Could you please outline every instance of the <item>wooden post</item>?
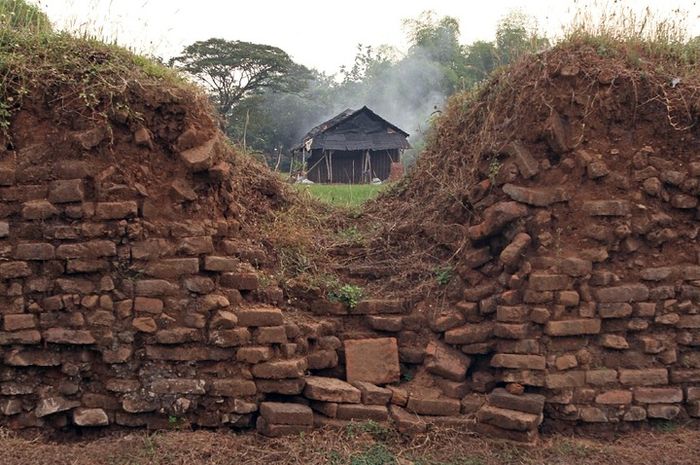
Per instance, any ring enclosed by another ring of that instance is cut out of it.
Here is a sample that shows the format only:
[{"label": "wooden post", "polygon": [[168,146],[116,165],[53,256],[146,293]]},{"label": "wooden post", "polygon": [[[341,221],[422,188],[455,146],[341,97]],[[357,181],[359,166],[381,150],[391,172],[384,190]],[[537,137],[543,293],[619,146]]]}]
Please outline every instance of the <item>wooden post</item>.
[{"label": "wooden post", "polygon": [[332,158],[333,152],[331,149],[328,153],[329,178],[329,182],[332,183],[333,181],[333,169]]},{"label": "wooden post", "polygon": [[370,150],[367,150],[367,155],[368,175],[368,183],[371,183],[373,177],[372,174],[372,170],[371,159]]}]

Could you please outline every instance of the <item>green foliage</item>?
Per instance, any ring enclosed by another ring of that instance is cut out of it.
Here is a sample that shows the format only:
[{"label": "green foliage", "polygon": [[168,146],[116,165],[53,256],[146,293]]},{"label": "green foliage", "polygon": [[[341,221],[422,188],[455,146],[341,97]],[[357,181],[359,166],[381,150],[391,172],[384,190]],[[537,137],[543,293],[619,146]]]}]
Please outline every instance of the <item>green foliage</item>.
[{"label": "green foliage", "polygon": [[27,31],[33,33],[48,33],[52,32],[52,27],[48,17],[39,7],[28,3],[24,0],[0,0],[0,31],[9,29],[20,31]]},{"label": "green foliage", "polygon": [[386,441],[392,434],[392,430],[372,420],[368,420],[363,422],[356,422],[352,421],[347,424],[344,431],[347,436],[352,439],[363,433],[368,434],[378,441]]},{"label": "green foliage", "polygon": [[355,308],[363,296],[364,292],[362,288],[358,286],[349,284],[345,284],[338,288],[330,290],[328,293],[329,300],[343,303],[350,308]]},{"label": "green foliage", "polygon": [[679,426],[678,422],[663,420],[655,422],[651,426],[657,431],[663,433],[671,433],[677,430]]},{"label": "green foliage", "polygon": [[435,277],[438,284],[442,286],[447,285],[451,280],[453,276],[454,272],[454,268],[450,266],[439,266],[434,269]]},{"label": "green foliage", "polygon": [[185,47],[181,55],[171,59],[170,64],[194,77],[210,90],[221,115],[225,117],[229,115],[234,106],[247,96],[258,93],[264,90],[291,91],[298,89],[307,76],[307,70],[301,66],[294,63],[287,53],[277,47],[241,41],[229,41],[217,38],[212,38],[205,41],[199,41]]},{"label": "green foliage", "polygon": [[360,453],[358,453],[350,457],[349,465],[390,465],[397,464],[396,458],[388,448],[383,444],[379,444],[375,443],[366,450]]},{"label": "green foliage", "polygon": [[502,167],[502,164],[498,158],[494,156],[491,160],[489,164],[489,170],[488,175],[492,185],[495,185],[495,180]]},{"label": "green foliage", "polygon": [[358,230],[356,226],[352,226],[345,228],[338,231],[338,236],[343,240],[347,242],[354,243],[360,243],[363,241],[363,237],[362,233]]},{"label": "green foliage", "polygon": [[358,184],[297,184],[294,186],[301,191],[308,193],[315,198],[321,201],[338,207],[353,208],[358,207],[364,203],[378,196],[379,194],[386,185]]}]

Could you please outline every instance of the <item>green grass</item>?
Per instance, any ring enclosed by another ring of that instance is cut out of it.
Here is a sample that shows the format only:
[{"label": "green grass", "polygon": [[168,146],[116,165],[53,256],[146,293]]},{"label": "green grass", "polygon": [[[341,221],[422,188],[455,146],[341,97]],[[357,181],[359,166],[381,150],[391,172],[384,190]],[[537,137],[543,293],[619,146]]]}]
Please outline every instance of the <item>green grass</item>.
[{"label": "green grass", "polygon": [[350,208],[358,207],[367,201],[376,197],[386,185],[354,184],[315,184],[311,185],[297,184],[296,187],[303,192],[307,192],[313,197],[323,202],[336,206]]}]

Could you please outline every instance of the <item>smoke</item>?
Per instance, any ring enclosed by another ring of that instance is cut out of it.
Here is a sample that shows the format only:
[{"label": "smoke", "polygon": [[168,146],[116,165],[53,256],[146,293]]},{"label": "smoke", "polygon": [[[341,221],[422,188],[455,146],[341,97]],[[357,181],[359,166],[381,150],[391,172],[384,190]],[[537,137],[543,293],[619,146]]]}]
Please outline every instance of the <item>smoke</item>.
[{"label": "smoke", "polygon": [[316,121],[301,131],[300,137],[312,127],[322,123],[348,108],[355,110],[367,106],[379,115],[410,134],[409,141],[414,148],[413,153],[407,153],[404,159],[414,159],[416,150],[421,148],[424,136],[430,125],[430,120],[443,106],[447,96],[446,69],[431,59],[426,51],[415,47],[406,57],[380,69],[380,71],[358,82],[345,83],[332,92],[323,112],[319,114]]}]

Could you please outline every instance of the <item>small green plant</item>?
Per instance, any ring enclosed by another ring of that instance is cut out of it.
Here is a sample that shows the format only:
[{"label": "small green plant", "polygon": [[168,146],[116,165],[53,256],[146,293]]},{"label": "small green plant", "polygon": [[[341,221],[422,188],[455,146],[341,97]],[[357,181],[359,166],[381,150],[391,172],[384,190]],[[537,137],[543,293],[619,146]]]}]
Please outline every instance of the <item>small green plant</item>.
[{"label": "small green plant", "polygon": [[488,175],[492,185],[495,183],[495,179],[500,171],[502,164],[498,159],[497,157],[493,157],[490,162],[489,165],[489,173]]},{"label": "small green plant", "polygon": [[361,232],[354,226],[349,227],[339,231],[338,234],[341,239],[345,241],[353,243],[357,243],[362,242],[363,237]]},{"label": "small green plant", "polygon": [[384,441],[388,439],[391,433],[390,429],[372,420],[361,422],[351,422],[345,426],[345,431],[346,435],[351,438],[354,438],[362,433],[366,433],[372,436],[375,440]]},{"label": "small green plant", "polygon": [[363,295],[363,289],[357,285],[346,284],[337,289],[331,290],[328,294],[329,300],[343,303],[350,308],[355,308],[359,302]]},{"label": "small green plant", "polygon": [[449,266],[439,266],[434,269],[434,273],[437,283],[442,286],[447,285],[451,280],[453,276],[454,271],[453,267]]},{"label": "small green plant", "polygon": [[673,421],[665,421],[664,420],[657,422],[653,423],[653,428],[657,431],[664,433],[671,433],[677,430],[679,425]]},{"label": "small green plant", "polygon": [[366,450],[360,453],[355,454],[350,457],[350,465],[388,465],[397,464],[396,458],[388,448],[383,444],[374,444]]}]

